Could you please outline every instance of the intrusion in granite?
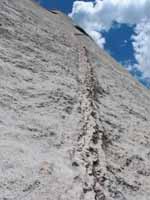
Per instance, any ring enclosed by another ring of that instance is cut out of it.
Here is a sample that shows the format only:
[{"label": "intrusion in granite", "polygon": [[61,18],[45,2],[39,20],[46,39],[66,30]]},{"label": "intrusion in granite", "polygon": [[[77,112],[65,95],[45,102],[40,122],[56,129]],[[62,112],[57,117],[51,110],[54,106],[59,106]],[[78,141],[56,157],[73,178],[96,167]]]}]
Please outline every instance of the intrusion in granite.
[{"label": "intrusion in granite", "polygon": [[74,26],[70,19],[58,11],[50,11],[45,10],[29,0],[0,0],[0,7],[0,200],[117,200],[150,200],[150,93],[138,83],[119,65],[109,56],[97,47],[93,41],[80,27]]}]

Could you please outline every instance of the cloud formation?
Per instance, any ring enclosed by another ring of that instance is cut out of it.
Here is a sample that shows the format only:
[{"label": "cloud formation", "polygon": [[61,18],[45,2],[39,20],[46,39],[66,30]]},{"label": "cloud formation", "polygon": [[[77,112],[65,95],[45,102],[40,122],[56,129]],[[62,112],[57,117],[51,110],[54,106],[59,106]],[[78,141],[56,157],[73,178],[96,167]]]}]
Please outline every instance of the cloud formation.
[{"label": "cloud formation", "polygon": [[132,37],[134,41],[133,44],[133,45],[135,52],[135,57],[138,62],[138,64],[136,66],[139,70],[143,72],[143,75],[146,79],[146,77],[150,77],[150,52],[149,54],[150,48],[150,21],[147,19],[145,19],[140,22],[142,23],[137,24],[136,29],[135,27],[135,32],[136,34]]},{"label": "cloud formation", "polygon": [[105,42],[105,38],[103,38],[101,32],[104,31],[109,31],[115,21],[116,22],[122,24],[127,24],[130,26],[135,25],[135,34],[132,38],[134,42],[133,41],[133,45],[135,52],[135,57],[138,63],[137,66],[144,74],[145,77],[150,76],[150,56],[148,56],[148,50],[150,47],[150,21],[150,6],[150,0],[111,0],[96,0],[93,2],[75,1],[73,5],[72,13],[70,13],[70,17],[72,17],[75,22],[86,30],[93,38],[97,42],[100,47],[103,47]]}]

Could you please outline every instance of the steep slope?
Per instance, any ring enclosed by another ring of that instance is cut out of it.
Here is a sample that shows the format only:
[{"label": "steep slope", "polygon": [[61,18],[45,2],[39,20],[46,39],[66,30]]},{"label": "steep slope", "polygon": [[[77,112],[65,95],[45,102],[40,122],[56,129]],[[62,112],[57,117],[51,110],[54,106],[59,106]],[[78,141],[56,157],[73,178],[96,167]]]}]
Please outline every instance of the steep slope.
[{"label": "steep slope", "polygon": [[0,0],[0,7],[0,200],[117,200],[150,200],[150,93],[138,83],[119,65],[109,56],[97,47],[90,37],[74,25],[70,19],[58,11],[48,12],[29,0]]}]

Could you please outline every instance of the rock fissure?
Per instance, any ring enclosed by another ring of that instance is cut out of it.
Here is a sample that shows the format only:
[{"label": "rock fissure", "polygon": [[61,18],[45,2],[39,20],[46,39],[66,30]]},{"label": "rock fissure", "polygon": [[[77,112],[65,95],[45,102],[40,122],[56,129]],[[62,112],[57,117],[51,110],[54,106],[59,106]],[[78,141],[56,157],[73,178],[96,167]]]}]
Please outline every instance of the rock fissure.
[{"label": "rock fissure", "polygon": [[99,117],[98,116],[97,109],[95,101],[96,97],[96,76],[94,68],[90,62],[87,49],[85,46],[79,45],[79,62],[80,86],[81,84],[80,93],[80,106],[82,118],[81,123],[82,128],[78,139],[80,159],[81,159],[85,169],[83,191],[84,195],[84,199],[97,200],[101,200],[108,199],[108,193],[104,189],[104,182],[106,169],[105,164],[105,156],[104,152],[102,148],[102,137],[103,131],[99,129],[98,121]]}]

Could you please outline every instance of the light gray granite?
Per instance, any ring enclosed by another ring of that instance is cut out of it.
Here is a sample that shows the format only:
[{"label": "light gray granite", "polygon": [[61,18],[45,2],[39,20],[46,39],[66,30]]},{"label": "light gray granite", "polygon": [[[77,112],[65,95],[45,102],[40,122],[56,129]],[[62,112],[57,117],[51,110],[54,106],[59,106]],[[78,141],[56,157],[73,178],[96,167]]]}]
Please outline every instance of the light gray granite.
[{"label": "light gray granite", "polygon": [[150,200],[150,92],[137,82],[115,61],[103,51],[99,49],[92,39],[81,30],[74,26],[72,20],[58,11],[50,12],[45,10],[30,0],[0,0],[0,200]]}]

